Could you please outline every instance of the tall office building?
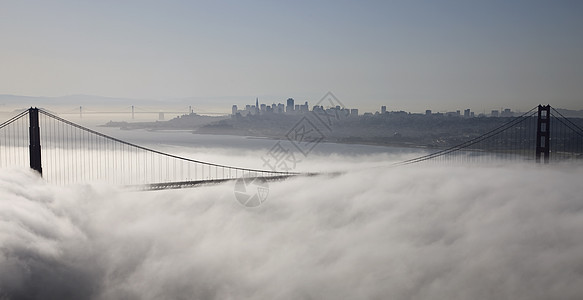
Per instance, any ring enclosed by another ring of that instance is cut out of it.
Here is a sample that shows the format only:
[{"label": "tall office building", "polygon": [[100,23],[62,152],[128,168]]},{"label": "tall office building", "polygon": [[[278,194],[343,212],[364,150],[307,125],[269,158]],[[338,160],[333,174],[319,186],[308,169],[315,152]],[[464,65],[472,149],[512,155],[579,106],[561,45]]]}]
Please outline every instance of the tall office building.
[{"label": "tall office building", "polygon": [[387,110],[386,111],[386,106],[381,106],[381,114],[385,114]]},{"label": "tall office building", "polygon": [[288,98],[287,101],[286,112],[288,112],[289,113],[294,111],[294,99],[292,98]]}]

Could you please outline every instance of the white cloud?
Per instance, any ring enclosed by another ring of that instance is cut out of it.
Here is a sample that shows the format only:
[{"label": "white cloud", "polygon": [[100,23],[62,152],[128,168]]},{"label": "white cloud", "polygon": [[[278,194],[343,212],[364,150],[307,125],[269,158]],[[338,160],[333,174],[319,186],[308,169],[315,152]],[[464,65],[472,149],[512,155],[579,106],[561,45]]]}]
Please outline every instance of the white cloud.
[{"label": "white cloud", "polygon": [[88,185],[59,188],[45,184],[28,172],[0,170],[0,298],[61,298],[132,299],[187,298],[216,299],[273,298],[295,299],[300,298],[349,299],[362,298],[417,299],[574,299],[583,293],[583,241],[579,237],[583,222],[583,205],[580,194],[581,167],[547,168],[519,165],[503,167],[460,167],[416,166],[350,172],[337,177],[311,177],[271,183],[269,200],[259,208],[245,209],[235,201],[232,184],[192,189],[156,192],[125,192],[106,186]]}]

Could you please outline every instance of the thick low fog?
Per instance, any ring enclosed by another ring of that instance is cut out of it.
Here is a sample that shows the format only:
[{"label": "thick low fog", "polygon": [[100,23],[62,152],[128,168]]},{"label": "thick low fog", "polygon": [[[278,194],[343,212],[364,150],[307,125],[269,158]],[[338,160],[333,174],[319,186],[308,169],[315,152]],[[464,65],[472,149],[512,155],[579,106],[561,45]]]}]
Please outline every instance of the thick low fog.
[{"label": "thick low fog", "polygon": [[236,201],[233,193],[234,183],[191,189],[151,192],[132,192],[105,185],[81,185],[58,187],[46,183],[28,170],[0,170],[0,299],[485,299],[578,299],[583,293],[583,197],[581,193],[582,166],[502,165],[473,167],[422,165],[365,169],[385,158],[381,153],[355,157],[312,157],[304,168],[329,165],[360,168],[334,177],[304,177],[269,183],[269,200],[257,208],[245,208]]}]

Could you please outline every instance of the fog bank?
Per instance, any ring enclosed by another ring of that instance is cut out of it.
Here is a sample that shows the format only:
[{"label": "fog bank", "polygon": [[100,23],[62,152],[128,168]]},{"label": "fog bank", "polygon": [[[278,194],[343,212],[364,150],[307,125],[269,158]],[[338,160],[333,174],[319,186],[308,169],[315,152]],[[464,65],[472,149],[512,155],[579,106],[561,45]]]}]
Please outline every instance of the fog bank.
[{"label": "fog bank", "polygon": [[181,190],[153,192],[128,192],[108,186],[92,185],[58,187],[47,184],[28,171],[0,169],[0,299],[64,299],[69,298],[116,299],[402,299],[577,299],[583,294],[583,199],[580,186],[583,168],[575,166],[561,168],[512,165],[474,168],[433,166],[412,166],[349,172],[341,176],[300,178],[270,184],[269,201],[256,209],[243,208],[234,198],[232,184]]}]

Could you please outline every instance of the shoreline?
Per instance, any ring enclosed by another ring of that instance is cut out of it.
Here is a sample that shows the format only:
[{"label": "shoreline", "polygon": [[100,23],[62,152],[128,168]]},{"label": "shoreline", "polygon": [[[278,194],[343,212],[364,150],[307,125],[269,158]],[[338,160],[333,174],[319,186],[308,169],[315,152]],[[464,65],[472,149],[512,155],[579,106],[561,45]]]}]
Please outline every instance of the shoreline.
[{"label": "shoreline", "polygon": [[[370,141],[359,142],[355,141],[341,141],[335,140],[323,139],[321,142],[333,144],[353,145],[374,146],[382,147],[405,148],[410,149],[431,150],[433,149],[438,150],[447,149],[442,147],[430,147],[426,145],[415,144],[408,142],[404,142],[382,143]],[[219,133],[199,132],[193,131],[192,134],[205,135],[213,135],[234,136],[243,137],[249,139],[271,140],[276,141],[284,141],[289,140],[284,137],[263,136],[255,135],[244,134],[244,135],[239,134],[235,134],[231,132],[227,133]]]},{"label": "shoreline", "polygon": [[[97,127],[114,128],[121,131],[130,131],[137,130],[146,132],[167,133],[190,133],[194,135],[217,136],[234,136],[249,139],[283,141],[289,140],[285,136],[281,136],[253,135],[250,131],[226,132],[215,131],[213,132],[198,132],[200,128],[190,129],[166,128],[161,128],[133,127],[133,128],[109,126],[102,125]],[[365,141],[329,139],[324,138],[321,142],[333,144],[370,146],[387,147],[412,149],[425,150],[436,150],[447,149],[443,147],[433,147],[426,145],[418,144],[404,141],[400,142],[396,141],[390,142],[377,142],[369,140]]]}]

